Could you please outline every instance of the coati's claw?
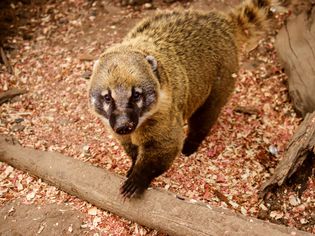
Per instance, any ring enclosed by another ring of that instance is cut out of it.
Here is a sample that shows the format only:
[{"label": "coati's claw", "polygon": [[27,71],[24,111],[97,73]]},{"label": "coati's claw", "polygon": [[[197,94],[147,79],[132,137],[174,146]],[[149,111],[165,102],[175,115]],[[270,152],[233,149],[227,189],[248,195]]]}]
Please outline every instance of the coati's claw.
[{"label": "coati's claw", "polygon": [[125,198],[131,198],[134,193],[135,193],[136,189],[132,184],[126,181],[121,188],[120,191],[124,199]]},{"label": "coati's claw", "polygon": [[120,189],[120,193],[122,194],[123,198],[131,198],[136,195],[139,194],[141,194],[146,188],[142,185],[140,185],[138,181],[135,180],[135,178],[129,177],[123,184]]}]

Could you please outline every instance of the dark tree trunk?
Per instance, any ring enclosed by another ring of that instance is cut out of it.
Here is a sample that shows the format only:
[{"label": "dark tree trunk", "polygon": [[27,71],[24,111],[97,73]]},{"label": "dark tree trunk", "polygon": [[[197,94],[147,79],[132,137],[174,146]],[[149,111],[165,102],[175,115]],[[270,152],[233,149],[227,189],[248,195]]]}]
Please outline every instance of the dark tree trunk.
[{"label": "dark tree trunk", "polygon": [[315,9],[306,1],[301,0],[294,9],[300,14],[297,16],[293,13],[277,35],[275,46],[279,56],[283,63],[285,69],[285,73],[288,75],[289,93],[293,103],[294,107],[298,113],[304,117],[307,113],[315,111],[315,42],[315,26],[314,22],[315,18]]}]

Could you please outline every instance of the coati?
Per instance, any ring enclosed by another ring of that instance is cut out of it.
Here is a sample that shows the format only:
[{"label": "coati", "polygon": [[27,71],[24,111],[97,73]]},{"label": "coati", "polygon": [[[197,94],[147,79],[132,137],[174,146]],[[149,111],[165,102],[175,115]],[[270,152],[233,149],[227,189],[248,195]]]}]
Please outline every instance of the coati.
[{"label": "coati", "polygon": [[[204,13],[197,11],[179,11],[159,13],[142,21],[128,33],[121,43],[111,46],[101,55],[94,66],[89,89],[91,107],[111,129],[132,160],[132,164],[127,174],[127,179],[122,185],[120,191],[124,198],[130,198],[135,195],[141,194],[150,184],[153,179],[168,170],[176,156],[181,152],[188,156],[196,151],[216,120],[222,107],[227,101],[234,88],[235,78],[231,75],[238,72],[238,54],[245,43],[251,45],[268,29],[272,6],[278,5],[274,0],[246,0],[238,6],[227,13],[215,11]],[[186,138],[183,129],[185,120],[188,124],[188,130]]]}]

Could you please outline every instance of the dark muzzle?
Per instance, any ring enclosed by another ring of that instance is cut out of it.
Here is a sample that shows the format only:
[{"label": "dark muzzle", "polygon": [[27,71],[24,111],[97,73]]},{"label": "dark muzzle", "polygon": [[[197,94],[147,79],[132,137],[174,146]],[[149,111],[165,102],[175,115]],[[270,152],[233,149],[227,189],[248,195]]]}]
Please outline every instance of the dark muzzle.
[{"label": "dark muzzle", "polygon": [[135,127],[135,125],[131,122],[132,123],[127,123],[122,125],[122,126],[117,127],[114,131],[118,134],[122,135],[129,134],[134,131]]},{"label": "dark muzzle", "polygon": [[137,113],[136,113],[131,109],[123,112],[114,112],[110,119],[110,124],[112,128],[116,133],[120,135],[124,135],[132,133],[136,128],[138,123],[138,118],[139,120]]}]

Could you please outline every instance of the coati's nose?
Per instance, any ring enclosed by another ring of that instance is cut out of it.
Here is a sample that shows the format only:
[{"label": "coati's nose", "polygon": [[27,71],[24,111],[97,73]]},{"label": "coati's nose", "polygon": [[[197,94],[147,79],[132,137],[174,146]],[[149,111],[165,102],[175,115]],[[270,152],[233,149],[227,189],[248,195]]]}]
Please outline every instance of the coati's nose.
[{"label": "coati's nose", "polygon": [[133,130],[134,132],[134,128],[135,128],[133,124],[134,123],[127,123],[123,125],[116,128],[115,131],[117,133],[121,135],[128,134],[130,134]]}]

